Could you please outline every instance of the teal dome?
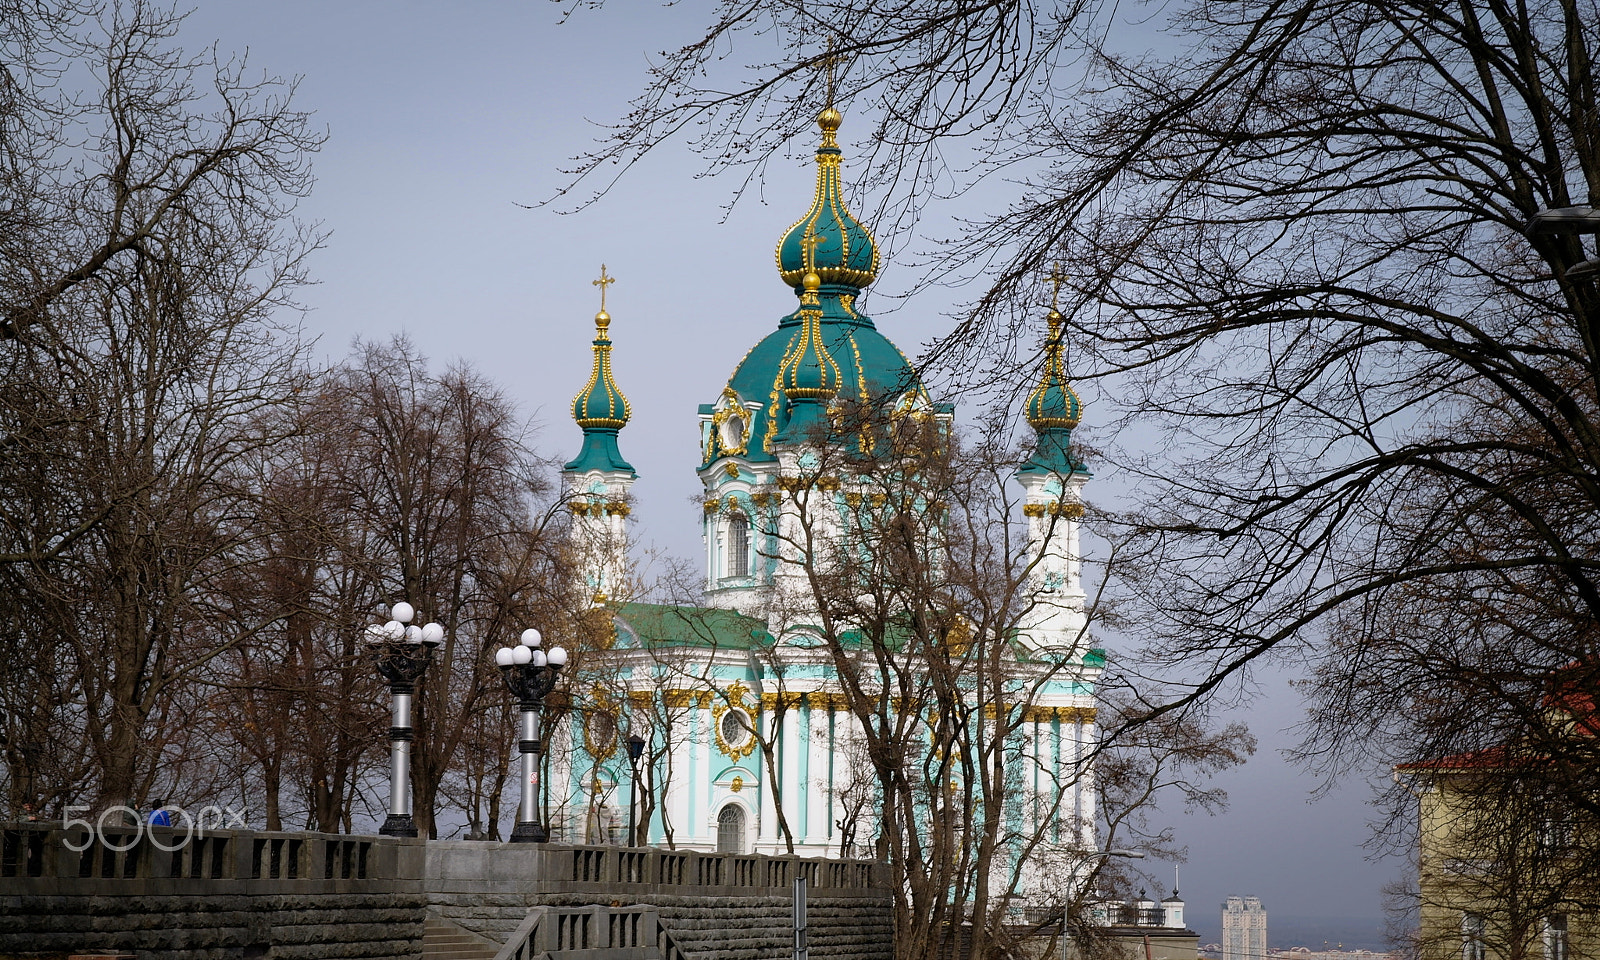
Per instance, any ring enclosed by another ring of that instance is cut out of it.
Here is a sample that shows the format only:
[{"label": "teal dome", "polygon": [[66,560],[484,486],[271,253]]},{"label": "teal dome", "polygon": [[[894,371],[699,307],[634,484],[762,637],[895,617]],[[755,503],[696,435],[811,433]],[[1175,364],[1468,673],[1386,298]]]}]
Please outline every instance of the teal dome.
[{"label": "teal dome", "polygon": [[[816,336],[837,370],[838,387],[829,397],[879,407],[898,402],[907,395],[923,395],[923,384],[911,363],[892,342],[881,334],[866,315],[844,313],[838,298],[822,297],[822,314],[815,324]],[[734,451],[753,461],[772,461],[772,442],[787,425],[796,399],[791,400],[785,375],[796,352],[806,349],[806,329],[797,310],[751,349],[736,368],[728,383],[728,391],[741,402],[756,402],[763,406],[750,417],[743,444],[730,445],[714,432],[704,458],[705,464]]]},{"label": "teal dome", "polygon": [[817,152],[817,184],[812,207],[784,235],[776,248],[776,258],[781,278],[799,294],[806,272],[815,271],[825,288],[838,285],[847,294],[857,293],[875,279],[879,264],[877,249],[870,231],[850,214],[842,198],[840,183],[841,152],[834,136],[842,120],[837,111],[830,107],[819,114],[818,123],[823,133],[823,141]]},{"label": "teal dome", "polygon": [[631,417],[631,407],[613,379],[610,360],[612,345],[607,333],[610,321],[609,315],[602,310],[596,317],[597,337],[593,342],[594,364],[590,379],[583,389],[575,396],[572,409],[574,419],[580,427],[591,428],[622,429]]},{"label": "teal dome", "polygon": [[1046,343],[1044,371],[1038,384],[1029,396],[1025,406],[1025,417],[1036,430],[1052,429],[1070,429],[1076,427],[1081,419],[1082,407],[1081,400],[1067,381],[1063,353],[1063,319],[1057,311],[1052,310],[1049,316],[1049,335]]}]

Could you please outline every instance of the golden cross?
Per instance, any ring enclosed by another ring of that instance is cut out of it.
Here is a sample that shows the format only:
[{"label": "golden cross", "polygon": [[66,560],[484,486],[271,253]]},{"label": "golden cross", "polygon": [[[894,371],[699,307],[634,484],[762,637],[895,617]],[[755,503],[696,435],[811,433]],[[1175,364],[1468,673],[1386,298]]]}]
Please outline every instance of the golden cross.
[{"label": "golden cross", "polygon": [[815,233],[814,223],[808,227],[806,233],[799,242],[805,253],[807,268],[814,270],[815,264],[815,251],[816,247],[826,242],[826,238]]},{"label": "golden cross", "polygon": [[1053,283],[1052,298],[1052,310],[1058,310],[1058,299],[1060,286],[1069,279],[1062,271],[1061,262],[1055,261],[1053,272],[1046,277],[1046,282]]},{"label": "golden cross", "polygon": [[836,37],[830,35],[828,42],[828,52],[823,61],[827,70],[826,107],[834,107],[835,89],[835,67],[838,59],[835,53]]},{"label": "golden cross", "polygon": [[601,296],[601,303],[600,308],[603,313],[605,310],[606,290],[609,285],[616,282],[616,278],[607,276],[606,265],[602,264],[600,278],[591,282],[600,288]]}]

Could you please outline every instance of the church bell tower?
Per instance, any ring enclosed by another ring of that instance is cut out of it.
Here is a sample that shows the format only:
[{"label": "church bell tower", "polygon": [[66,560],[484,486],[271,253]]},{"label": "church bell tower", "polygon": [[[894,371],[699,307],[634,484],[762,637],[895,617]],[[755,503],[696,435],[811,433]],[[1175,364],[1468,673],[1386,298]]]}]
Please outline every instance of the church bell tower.
[{"label": "church bell tower", "polygon": [[605,310],[606,288],[615,281],[602,265],[600,278],[594,282],[601,290],[601,308],[595,317],[596,336],[593,342],[593,369],[588,382],[572,401],[573,418],[583,431],[583,445],[577,457],[563,466],[562,476],[564,491],[573,519],[570,531],[570,544],[580,579],[579,588],[596,601],[628,599],[627,519],[631,511],[630,490],[638,475],[620,453],[617,437],[632,415],[630,405],[614,381],[611,365],[610,315]]},{"label": "church bell tower", "polygon": [[1023,512],[1027,522],[1029,585],[1035,603],[1018,632],[1020,641],[1036,650],[1081,653],[1087,639],[1084,589],[1081,580],[1080,521],[1084,513],[1082,490],[1091,475],[1071,447],[1071,431],[1079,424],[1083,404],[1066,377],[1063,317],[1053,304],[1048,316],[1043,368],[1039,381],[1027,398],[1024,415],[1037,434],[1034,454],[1018,469],[1016,477],[1024,489]]}]

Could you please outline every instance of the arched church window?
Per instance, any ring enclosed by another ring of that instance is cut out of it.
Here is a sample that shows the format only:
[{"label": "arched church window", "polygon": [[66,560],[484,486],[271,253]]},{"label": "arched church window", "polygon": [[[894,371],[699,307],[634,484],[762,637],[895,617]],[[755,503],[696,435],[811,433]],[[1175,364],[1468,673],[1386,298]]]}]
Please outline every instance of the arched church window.
[{"label": "arched church window", "polygon": [[745,812],[739,804],[730,802],[722,808],[718,815],[717,828],[717,852],[739,854],[744,853],[745,821]]},{"label": "arched church window", "polygon": [[744,446],[746,424],[743,418],[736,414],[726,418],[721,424],[720,437],[722,447],[727,450],[737,450]]},{"label": "arched church window", "polygon": [[741,512],[734,512],[729,520],[728,557],[726,576],[734,578],[741,578],[750,576],[749,525],[748,518]]}]

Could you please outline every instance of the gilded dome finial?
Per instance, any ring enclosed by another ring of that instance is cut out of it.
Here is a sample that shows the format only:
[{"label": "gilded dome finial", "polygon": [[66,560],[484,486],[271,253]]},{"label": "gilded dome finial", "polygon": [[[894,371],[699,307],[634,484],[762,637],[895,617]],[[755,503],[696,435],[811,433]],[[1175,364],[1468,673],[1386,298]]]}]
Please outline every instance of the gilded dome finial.
[{"label": "gilded dome finial", "polygon": [[596,337],[593,341],[593,367],[590,380],[573,400],[573,413],[575,421],[586,430],[593,429],[616,430],[624,427],[632,415],[630,405],[615,383],[612,373],[610,357],[612,346],[608,331],[611,319],[605,308],[606,289],[617,279],[608,275],[606,266],[602,264],[600,278],[591,282],[601,291],[601,310],[595,315]]},{"label": "gilded dome finial", "polygon": [[837,131],[842,124],[842,115],[831,105],[822,110],[818,115],[817,122],[822,134],[822,140],[821,147],[838,149],[836,135]]},{"label": "gilded dome finial", "polygon": [[1052,283],[1052,306],[1047,316],[1047,335],[1044,352],[1044,369],[1039,383],[1029,395],[1025,408],[1026,416],[1030,424],[1039,432],[1059,429],[1070,430],[1078,425],[1082,408],[1081,401],[1067,380],[1065,354],[1064,319],[1058,308],[1059,288],[1067,279],[1058,262],[1046,281]]}]

